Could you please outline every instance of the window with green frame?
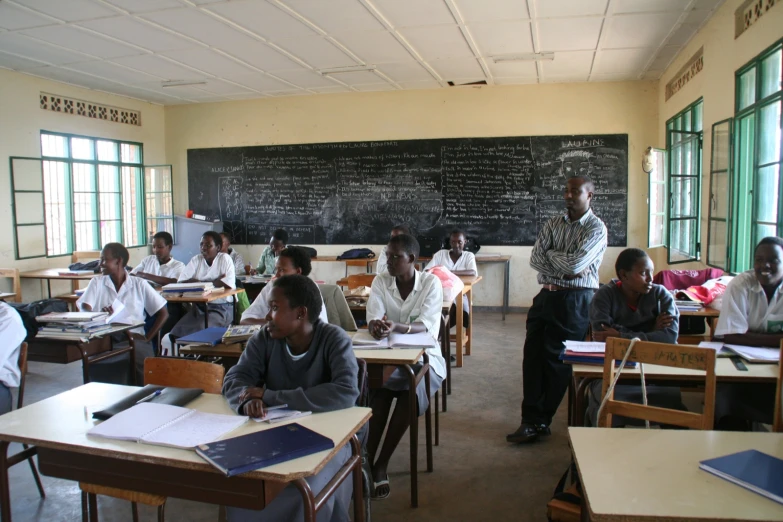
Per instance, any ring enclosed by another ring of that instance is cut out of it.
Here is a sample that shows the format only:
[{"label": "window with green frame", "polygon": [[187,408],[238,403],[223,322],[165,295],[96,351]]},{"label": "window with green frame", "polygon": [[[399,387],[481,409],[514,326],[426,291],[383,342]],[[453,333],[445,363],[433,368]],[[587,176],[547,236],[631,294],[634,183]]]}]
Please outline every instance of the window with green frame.
[{"label": "window with green frame", "polygon": [[781,117],[783,100],[783,92],[781,72],[783,68],[783,41],[781,39],[736,72],[736,88],[735,115],[733,121],[733,149],[732,174],[730,178],[730,191],[729,216],[726,223],[728,241],[726,247],[727,268],[735,274],[749,269],[752,265],[754,246],[765,236],[781,236],[783,225],[781,169],[783,142]]},{"label": "window with green frame", "polygon": [[674,264],[700,259],[700,236],[702,153],[703,130],[702,125],[703,101],[699,99],[668,120],[666,124],[666,133],[667,181],[668,193],[667,234],[665,243],[668,248],[668,264]]},{"label": "window with green frame", "polygon": [[131,142],[41,131],[42,158],[11,157],[11,182],[13,194],[13,214],[16,237],[15,249],[17,259],[69,255],[74,251],[99,250],[108,242],[119,242],[128,247],[146,246],[149,235],[162,230],[173,232],[173,204],[171,166],[143,167],[143,144]]}]

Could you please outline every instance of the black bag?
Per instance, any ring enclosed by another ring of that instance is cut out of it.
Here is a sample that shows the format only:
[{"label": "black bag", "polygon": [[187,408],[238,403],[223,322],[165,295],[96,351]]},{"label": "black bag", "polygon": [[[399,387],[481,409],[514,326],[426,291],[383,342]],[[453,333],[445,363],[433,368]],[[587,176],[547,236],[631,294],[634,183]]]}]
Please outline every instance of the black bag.
[{"label": "black bag", "polygon": [[317,257],[317,250],[313,248],[305,246],[299,246],[293,245],[295,246],[289,246],[286,248],[297,248],[302,250],[308,254],[311,259]]},{"label": "black bag", "polygon": [[432,257],[435,253],[441,249],[440,241],[436,238],[423,236],[419,236],[416,238],[420,246],[419,257]]},{"label": "black bag", "polygon": [[27,333],[26,341],[32,340],[37,334],[40,324],[34,319],[38,316],[53,312],[60,313],[68,311],[68,306],[66,302],[58,299],[46,299],[28,303],[7,303],[18,311],[21,317]]},{"label": "black bag", "polygon": [[68,266],[69,270],[91,270],[96,273],[100,272],[99,271],[100,259],[95,260],[84,263],[80,262],[75,262]]},{"label": "black bag", "polygon": [[353,248],[355,249],[350,249],[344,252],[339,256],[337,256],[337,260],[354,259],[365,259],[374,258],[375,256],[374,252],[370,249],[366,248]]}]

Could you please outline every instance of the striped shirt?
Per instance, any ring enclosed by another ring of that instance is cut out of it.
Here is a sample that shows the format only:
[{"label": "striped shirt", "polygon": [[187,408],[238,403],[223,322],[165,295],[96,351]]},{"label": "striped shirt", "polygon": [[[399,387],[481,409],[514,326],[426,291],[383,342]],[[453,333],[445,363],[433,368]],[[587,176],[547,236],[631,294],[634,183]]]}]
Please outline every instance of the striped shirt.
[{"label": "striped shirt", "polygon": [[[569,288],[599,288],[598,272],[607,244],[607,230],[603,222],[589,209],[578,221],[570,222],[567,212],[564,216],[554,217],[547,221],[538,236],[531,255],[530,266],[539,272],[537,279],[540,284],[551,284]],[[573,280],[564,277],[577,275]]]}]

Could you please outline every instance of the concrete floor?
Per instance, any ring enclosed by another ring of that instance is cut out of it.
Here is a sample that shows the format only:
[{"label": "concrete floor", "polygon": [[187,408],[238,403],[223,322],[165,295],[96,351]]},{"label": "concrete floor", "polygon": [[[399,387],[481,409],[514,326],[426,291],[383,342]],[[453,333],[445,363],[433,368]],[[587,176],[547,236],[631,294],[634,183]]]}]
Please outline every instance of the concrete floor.
[{"label": "concrete floor", "polygon": [[[406,435],[390,465],[391,497],[371,503],[373,522],[404,521],[546,521],[546,504],[557,481],[569,463],[565,405],[562,405],[552,426],[553,435],[541,442],[526,446],[508,445],[504,435],[515,430],[520,420],[522,349],[525,334],[524,315],[512,314],[503,322],[499,313],[476,312],[474,318],[474,338],[473,355],[465,358],[465,367],[453,370],[453,392],[448,401],[448,412],[440,416],[441,445],[434,448],[434,473],[426,473],[423,418],[420,423],[419,478],[419,509],[410,508],[409,448]],[[76,483],[43,477],[47,498],[40,500],[28,466],[21,463],[10,471],[13,518],[15,522],[40,521],[80,521],[80,496]],[[30,362],[25,402],[29,404],[82,384],[80,362],[65,366]],[[169,521],[215,522],[218,518],[217,506],[169,498],[166,510]],[[103,522],[131,521],[131,511],[128,503],[101,496],[98,501]],[[140,520],[156,520],[153,509],[140,506]]]}]

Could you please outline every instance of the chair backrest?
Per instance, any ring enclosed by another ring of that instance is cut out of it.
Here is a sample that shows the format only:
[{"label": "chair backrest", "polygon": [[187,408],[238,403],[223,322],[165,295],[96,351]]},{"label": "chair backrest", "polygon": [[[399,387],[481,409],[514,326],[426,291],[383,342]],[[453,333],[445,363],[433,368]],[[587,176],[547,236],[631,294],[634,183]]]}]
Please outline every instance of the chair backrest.
[{"label": "chair backrest", "polygon": [[353,289],[362,286],[371,286],[376,274],[352,274],[347,277],[347,283],[349,289]]},{"label": "chair backrest", "polygon": [[[611,427],[613,414],[665,424],[670,424],[695,429],[711,430],[713,426],[716,382],[715,369],[715,361],[716,353],[714,349],[683,345],[638,341],[634,346],[628,360],[643,364],[648,364],[703,371],[705,372],[705,387],[704,410],[701,414],[619,401],[615,401],[612,393],[605,405],[597,424],[602,427]],[[605,397],[610,384],[614,379],[617,369],[614,363],[623,359],[631,340],[618,338],[608,338],[606,344],[603,379],[602,397]]]},{"label": "chair backrest", "polygon": [[23,402],[27,370],[28,348],[28,344],[24,341],[20,347],[18,359],[18,366],[20,370],[20,381],[18,389],[17,405],[17,409],[19,409],[23,406]]},{"label": "chair backrest", "polygon": [[12,291],[15,295],[14,302],[22,302],[21,287],[20,279],[19,270],[14,268],[6,269],[0,268],[0,277],[4,277],[12,279]]},{"label": "chair backrest", "polygon": [[358,367],[358,381],[357,381],[359,392],[359,396],[356,402],[356,406],[365,407],[369,406],[368,367],[367,362],[363,359],[357,359]]},{"label": "chair backrest", "polygon": [[783,433],[783,341],[782,339],[780,345],[781,347],[779,364],[779,373],[777,385],[774,415],[773,426],[773,431]]},{"label": "chair backrest", "polygon": [[190,388],[198,388],[203,389],[205,393],[221,393],[225,371],[223,366],[216,364],[175,357],[149,357],[144,360],[144,384]]},{"label": "chair backrest", "polygon": [[357,331],[357,326],[350,308],[340,287],[332,284],[319,283],[318,285],[327,311],[327,316],[329,323],[339,326],[347,331]]}]

